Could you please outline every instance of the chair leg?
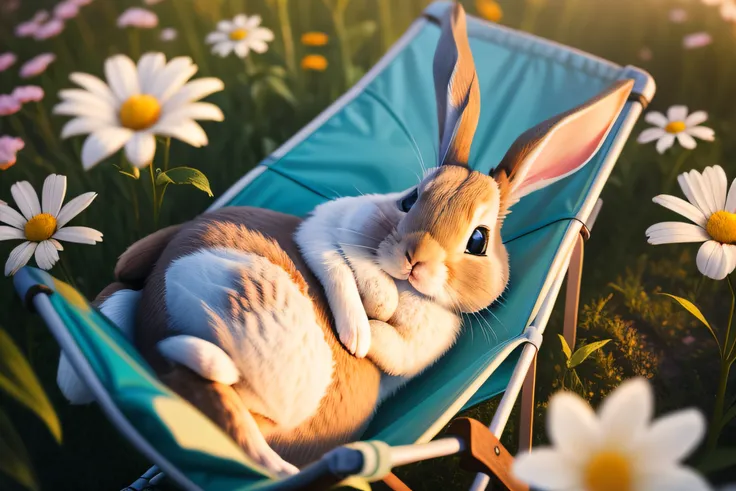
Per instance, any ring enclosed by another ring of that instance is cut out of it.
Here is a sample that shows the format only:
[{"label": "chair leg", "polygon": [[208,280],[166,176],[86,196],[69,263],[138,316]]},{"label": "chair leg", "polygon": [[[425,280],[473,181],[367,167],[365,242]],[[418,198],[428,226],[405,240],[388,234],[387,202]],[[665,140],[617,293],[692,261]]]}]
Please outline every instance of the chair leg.
[{"label": "chair leg", "polygon": [[581,283],[584,253],[584,236],[578,236],[573,250],[568,269],[565,305],[563,329],[563,335],[569,346],[574,352],[575,347],[580,295],[580,287]]},{"label": "chair leg", "polygon": [[535,401],[535,388],[536,376],[537,356],[535,355],[527,373],[522,388],[520,407],[520,419],[519,442],[518,452],[524,452],[531,451],[533,430]]}]

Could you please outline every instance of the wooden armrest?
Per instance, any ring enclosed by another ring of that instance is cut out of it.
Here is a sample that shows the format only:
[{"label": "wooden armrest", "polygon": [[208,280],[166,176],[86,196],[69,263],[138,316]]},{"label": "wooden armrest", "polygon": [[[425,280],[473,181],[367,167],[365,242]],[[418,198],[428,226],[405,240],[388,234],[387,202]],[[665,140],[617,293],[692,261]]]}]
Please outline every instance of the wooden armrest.
[{"label": "wooden armrest", "polygon": [[494,475],[511,491],[529,491],[529,487],[515,478],[512,472],[514,458],[484,424],[471,418],[459,418],[452,421],[447,433],[462,439],[466,445],[466,450],[461,455],[461,467],[465,470],[473,472],[480,472],[490,476]]}]

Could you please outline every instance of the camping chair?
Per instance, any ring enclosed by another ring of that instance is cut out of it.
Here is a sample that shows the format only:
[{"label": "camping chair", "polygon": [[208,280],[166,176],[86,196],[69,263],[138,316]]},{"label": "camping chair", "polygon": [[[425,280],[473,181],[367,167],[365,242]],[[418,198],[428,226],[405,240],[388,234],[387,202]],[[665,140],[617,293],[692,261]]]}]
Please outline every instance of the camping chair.
[{"label": "camping chair", "polygon": [[[483,105],[470,160],[478,171],[489,172],[517,136],[539,122],[582,103],[619,78],[636,81],[631,97],[599,152],[580,171],[522,199],[504,223],[503,236],[511,261],[511,284],[501,300],[478,316],[469,316],[459,341],[442,359],[381,405],[364,436],[365,441],[337,448],[296,475],[279,481],[255,465],[219,428],[157,380],[145,362],[115,326],[69,286],[36,269],[26,267],[14,277],[19,296],[44,319],[79,376],[90,387],[103,411],[130,442],[156,465],[128,489],[145,489],[165,477],[184,490],[243,490],[326,489],[350,477],[370,481],[384,480],[392,489],[409,489],[390,472],[392,468],[427,459],[461,453],[464,467],[478,473],[472,490],[484,490],[493,473],[510,489],[528,489],[513,479],[510,468],[513,459],[499,440],[517,398],[521,395],[521,451],[530,448],[536,359],[542,336],[567,270],[568,274],[565,331],[569,345],[574,345],[583,247],[600,204],[598,197],[634,125],[655,90],[651,76],[635,67],[623,67],[537,37],[468,17],[468,32],[479,78]],[[449,13],[449,1],[431,4],[403,36],[361,81],[222,195],[210,209],[245,204],[303,216],[321,202],[346,194],[396,192],[415,184],[426,162],[434,162],[438,136],[432,65],[441,19]],[[444,438],[432,440],[461,411],[504,392],[490,427],[465,417],[451,422]]]}]

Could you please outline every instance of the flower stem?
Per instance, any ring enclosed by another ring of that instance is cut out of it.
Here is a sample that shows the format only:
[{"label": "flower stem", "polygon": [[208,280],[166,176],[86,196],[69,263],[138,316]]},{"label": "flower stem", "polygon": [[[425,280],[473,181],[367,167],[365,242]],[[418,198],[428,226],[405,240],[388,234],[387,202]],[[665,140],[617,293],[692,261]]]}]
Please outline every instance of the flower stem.
[{"label": "flower stem", "polygon": [[139,58],[140,54],[140,35],[138,29],[129,28],[128,31],[130,49],[131,57],[135,60]]},{"label": "flower stem", "polygon": [[153,216],[154,222],[154,228],[158,230],[159,214],[159,202],[157,196],[156,177],[153,162],[149,164],[150,175],[151,179],[152,193]]},{"label": "flower stem", "polygon": [[63,277],[65,282],[75,289],[78,289],[74,280],[67,265],[63,257],[60,257],[58,264]]},{"label": "flower stem", "polygon": [[681,154],[680,154],[672,167],[664,186],[663,193],[669,193],[680,170],[690,155],[690,151],[683,148]]},{"label": "flower stem", "polygon": [[278,0],[277,7],[282,36],[285,62],[290,73],[293,75],[296,70],[295,53],[293,37],[288,9],[288,0]]},{"label": "flower stem", "polygon": [[730,359],[729,361],[731,329],[734,313],[736,306],[736,294],[730,275],[727,279],[732,298],[731,305],[721,360],[721,365],[720,376],[716,395],[716,399],[712,418],[709,426],[707,444],[707,448],[710,452],[715,449],[719,438],[724,411],[724,405],[731,365]]},{"label": "flower stem", "polygon": [[170,155],[171,137],[166,137],[165,142],[164,164],[164,172],[168,170],[169,167]]}]

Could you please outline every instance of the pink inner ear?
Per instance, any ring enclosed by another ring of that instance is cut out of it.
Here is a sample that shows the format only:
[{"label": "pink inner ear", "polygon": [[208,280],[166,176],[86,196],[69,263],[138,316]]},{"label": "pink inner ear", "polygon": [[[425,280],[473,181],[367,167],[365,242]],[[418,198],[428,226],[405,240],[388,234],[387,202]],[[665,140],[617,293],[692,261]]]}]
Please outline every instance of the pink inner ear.
[{"label": "pink inner ear", "polygon": [[544,138],[537,149],[528,156],[519,175],[521,182],[517,184],[515,192],[517,197],[521,197],[576,172],[592,158],[601,146],[624,106],[628,95],[631,89],[631,85],[625,85],[606,97],[587,106],[561,120]]}]

